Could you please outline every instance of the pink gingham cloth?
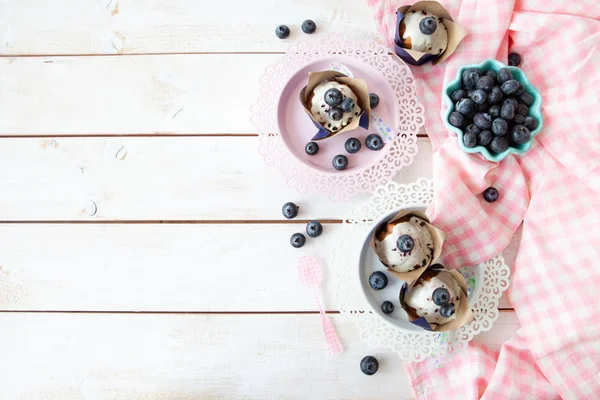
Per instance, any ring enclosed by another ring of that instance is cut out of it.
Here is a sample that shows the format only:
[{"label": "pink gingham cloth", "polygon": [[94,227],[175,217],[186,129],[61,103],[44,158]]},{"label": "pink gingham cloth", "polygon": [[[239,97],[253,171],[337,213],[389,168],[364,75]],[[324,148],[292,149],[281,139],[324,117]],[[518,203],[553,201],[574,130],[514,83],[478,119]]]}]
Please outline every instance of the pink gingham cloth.
[{"label": "pink gingham cloth", "polygon": [[[469,34],[450,58],[436,66],[430,64],[412,68],[420,98],[426,109],[426,130],[432,142],[435,195],[433,204],[428,213],[433,223],[448,233],[443,255],[447,264],[453,268],[479,263],[499,253],[506,247],[519,225],[523,222],[523,233],[513,271],[509,297],[521,324],[519,331],[496,352],[474,342],[439,368],[428,362],[406,364],[415,395],[420,399],[600,399],[600,202],[600,3],[596,0],[486,0],[442,1],[456,22],[468,29]],[[523,157],[510,156],[500,163],[492,163],[461,151],[454,136],[447,131],[442,121],[441,91],[445,83],[454,78],[459,67],[492,58],[506,62],[509,49],[521,53],[523,60],[521,67],[543,96],[544,130],[535,138],[532,148]],[[396,0],[367,0],[382,36],[392,47],[397,7],[406,3]],[[500,199],[492,205],[483,201],[481,194],[490,185],[500,191]]]}]

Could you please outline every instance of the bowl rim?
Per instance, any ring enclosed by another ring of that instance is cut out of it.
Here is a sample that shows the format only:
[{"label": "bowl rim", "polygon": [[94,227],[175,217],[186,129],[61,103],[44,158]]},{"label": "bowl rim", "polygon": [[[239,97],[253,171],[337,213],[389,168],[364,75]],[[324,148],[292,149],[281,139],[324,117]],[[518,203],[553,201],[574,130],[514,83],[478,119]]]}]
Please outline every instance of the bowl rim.
[{"label": "bowl rim", "polygon": [[[541,132],[544,124],[544,119],[541,111],[542,101],[542,96],[538,89],[533,86],[522,69],[513,66],[509,66],[495,59],[487,59],[477,64],[470,64],[460,67],[457,71],[456,78],[446,84],[443,89],[442,94],[443,99],[447,106],[443,114],[443,121],[446,128],[457,135],[458,144],[461,149],[468,153],[480,153],[486,160],[494,162],[500,162],[510,154],[521,155],[525,153],[530,149],[534,137]],[[508,149],[501,153],[495,154],[490,153],[486,147],[478,145],[471,148],[465,146],[463,140],[463,133],[462,129],[452,126],[448,121],[450,113],[454,111],[454,105],[448,92],[451,87],[461,83],[462,78],[462,74],[466,69],[473,68],[481,69],[485,68],[489,68],[490,64],[495,72],[502,68],[508,68],[512,73],[516,72],[519,79],[514,78],[524,86],[526,91],[533,95],[535,101],[529,109],[535,111],[539,116],[538,126],[530,132],[531,136],[529,141],[523,144],[523,148],[517,148],[509,146]]]}]

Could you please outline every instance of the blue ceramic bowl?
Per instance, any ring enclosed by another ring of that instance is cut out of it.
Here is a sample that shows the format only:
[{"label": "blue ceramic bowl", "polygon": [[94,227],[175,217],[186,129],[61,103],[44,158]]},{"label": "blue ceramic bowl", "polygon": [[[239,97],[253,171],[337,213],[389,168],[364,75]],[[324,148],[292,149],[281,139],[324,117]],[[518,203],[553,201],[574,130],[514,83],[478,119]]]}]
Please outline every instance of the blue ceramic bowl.
[{"label": "blue ceramic bowl", "polygon": [[[541,94],[536,88],[532,86],[522,70],[516,67],[506,65],[494,59],[488,59],[479,64],[469,65],[464,66],[458,70],[456,79],[450,82],[443,90],[443,98],[448,107],[443,117],[443,121],[448,129],[457,135],[460,148],[467,153],[481,153],[488,161],[498,162],[502,160],[511,153],[519,155],[523,154],[528,151],[531,146],[533,139],[541,130],[543,126],[543,119],[541,110],[542,98]],[[527,114],[538,120],[538,125],[536,129],[531,131],[531,139],[526,143],[512,147],[501,153],[491,153],[488,149],[483,146],[476,146],[472,148],[466,147],[463,142],[463,131],[459,128],[452,126],[448,121],[449,115],[455,108],[450,96],[454,91],[461,88],[461,81],[462,73],[468,68],[476,68],[482,71],[492,70],[497,72],[502,68],[507,68],[511,71],[513,78],[522,84],[527,92],[533,96],[534,101]]]}]

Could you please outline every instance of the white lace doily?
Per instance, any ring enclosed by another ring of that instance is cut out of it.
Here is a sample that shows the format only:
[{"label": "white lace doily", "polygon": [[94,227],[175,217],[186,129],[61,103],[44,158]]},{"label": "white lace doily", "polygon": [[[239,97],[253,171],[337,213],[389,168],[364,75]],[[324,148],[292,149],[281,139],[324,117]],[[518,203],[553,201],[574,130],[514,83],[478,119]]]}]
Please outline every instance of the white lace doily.
[{"label": "white lace doily", "polygon": [[[406,64],[390,53],[389,49],[375,40],[358,41],[343,35],[331,35],[318,40],[299,41],[292,45],[280,61],[267,68],[260,80],[260,91],[258,100],[252,107],[252,121],[259,133],[259,151],[267,165],[274,166],[282,172],[288,185],[302,193],[321,194],[330,200],[346,200],[359,193],[371,193],[379,186],[391,180],[399,169],[411,164],[417,152],[417,134],[424,123],[424,108],[417,98],[412,73]],[[290,78],[302,67],[316,60],[337,55],[354,57],[375,68],[387,79],[390,88],[395,92],[399,125],[391,128],[397,131],[396,139],[385,146],[386,155],[377,163],[340,174],[330,173],[309,167],[295,157],[285,145],[278,132],[277,115],[279,95]]]},{"label": "white lace doily", "polygon": [[510,269],[505,263],[503,257],[499,255],[485,262],[480,270],[484,270],[477,282],[468,269],[460,270],[474,289],[473,296],[469,297],[474,313],[474,320],[455,331],[439,333],[426,331],[416,332],[409,332],[393,325],[372,311],[359,286],[357,272],[360,249],[365,238],[369,233],[375,221],[406,204],[417,204],[427,207],[433,199],[433,180],[422,178],[413,183],[407,184],[389,183],[377,189],[373,197],[343,221],[343,231],[339,245],[334,248],[331,260],[332,275],[336,282],[336,297],[340,312],[353,318],[360,332],[360,337],[373,347],[389,349],[398,354],[401,359],[408,361],[422,361],[430,356],[442,358],[465,346],[478,333],[489,330],[499,316],[498,303],[502,294],[509,286]]}]

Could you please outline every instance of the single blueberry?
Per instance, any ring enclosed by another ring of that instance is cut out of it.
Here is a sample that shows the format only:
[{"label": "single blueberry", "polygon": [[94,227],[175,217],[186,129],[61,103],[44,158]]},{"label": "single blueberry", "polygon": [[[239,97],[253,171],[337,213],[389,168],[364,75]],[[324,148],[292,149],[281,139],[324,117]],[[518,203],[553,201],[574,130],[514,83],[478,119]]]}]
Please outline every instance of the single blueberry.
[{"label": "single blueberry", "polygon": [[480,130],[481,129],[474,124],[470,124],[465,128],[464,132],[474,132],[475,134],[479,134]]},{"label": "single blueberry", "polygon": [[379,365],[378,361],[375,357],[371,356],[366,356],[361,360],[360,364],[360,368],[363,373],[367,375],[374,375],[377,371],[379,367]]},{"label": "single blueberry", "polygon": [[478,70],[474,68],[470,68],[470,69],[465,70],[462,75],[462,80],[463,86],[467,89],[475,89],[477,81],[481,75],[479,70]]},{"label": "single blueberry", "polygon": [[490,107],[488,112],[492,118],[497,118],[500,116],[500,112],[501,108],[499,105],[494,105]]},{"label": "single blueberry", "polygon": [[291,245],[295,248],[300,248],[305,245],[306,240],[305,236],[301,233],[295,233],[291,236],[290,241]]},{"label": "single blueberry", "polygon": [[332,163],[333,167],[337,170],[345,170],[348,165],[348,159],[346,156],[342,155],[337,155],[333,158]]},{"label": "single blueberry", "polygon": [[281,39],[284,39],[288,37],[290,33],[290,28],[285,25],[279,25],[278,27],[277,25],[275,32],[277,37]]},{"label": "single blueberry", "polygon": [[512,137],[512,141],[516,144],[523,144],[529,141],[531,137],[529,129],[523,125],[516,125],[512,128],[511,137]]},{"label": "single blueberry", "polygon": [[476,86],[477,89],[483,90],[487,92],[491,91],[494,86],[494,79],[487,75],[485,75],[480,77],[477,81]]},{"label": "single blueberry", "polygon": [[503,93],[499,86],[494,86],[491,90],[490,94],[487,97],[487,102],[490,104],[494,104],[498,103],[502,100],[503,96]]},{"label": "single blueberry", "polygon": [[519,96],[523,93],[525,89],[523,85],[519,82],[519,86],[517,90],[514,94],[515,96]]},{"label": "single blueberry", "polygon": [[394,310],[394,305],[392,302],[388,301],[384,301],[381,305],[381,309],[384,314],[391,314]]},{"label": "single blueberry", "polygon": [[373,109],[377,107],[379,103],[380,100],[378,95],[374,93],[369,93],[370,108]]},{"label": "single blueberry", "polygon": [[490,115],[487,113],[476,113],[473,119],[474,124],[478,126],[479,128],[483,129],[487,129],[491,128],[492,124],[492,120]]},{"label": "single blueberry", "polygon": [[474,132],[464,132],[463,135],[463,142],[466,148],[472,148],[476,146],[477,144],[478,135]]},{"label": "single blueberry", "polygon": [[447,305],[450,300],[450,296],[449,291],[445,288],[441,287],[436,289],[435,289],[432,295],[432,299],[434,303],[435,304],[439,306]]},{"label": "single blueberry", "polygon": [[502,68],[498,71],[497,78],[498,82],[501,84],[509,80],[512,80],[513,78],[511,71],[507,68]]},{"label": "single blueberry", "polygon": [[343,99],[343,95],[341,91],[335,88],[331,88],[325,92],[324,99],[326,103],[327,104],[332,107],[336,107],[337,106],[341,103]]},{"label": "single blueberry", "polygon": [[448,318],[452,316],[455,312],[454,304],[452,303],[444,305],[440,309],[440,315],[444,318]]},{"label": "single blueberry", "polygon": [[530,130],[534,130],[536,129],[538,125],[538,121],[534,118],[530,116],[528,116],[525,118],[524,125]]},{"label": "single blueberry", "polygon": [[491,70],[490,70],[486,72],[486,75],[490,77],[495,81],[497,80],[497,73],[495,71]]},{"label": "single blueberry", "polygon": [[477,143],[479,145],[484,147],[490,144],[491,141],[493,136],[491,132],[488,130],[483,130],[478,134]]},{"label": "single blueberry", "polygon": [[354,109],[355,105],[355,103],[353,99],[349,97],[346,97],[342,102],[340,106],[343,111],[346,112],[350,112]]},{"label": "single blueberry", "polygon": [[533,104],[534,100],[533,96],[529,93],[527,92],[523,92],[519,97],[519,101],[528,106],[530,106]]},{"label": "single blueberry", "polygon": [[376,151],[378,151],[382,149],[384,145],[382,138],[377,134],[369,134],[365,140],[365,143],[368,149]]},{"label": "single blueberry", "polygon": [[511,66],[519,66],[521,62],[521,57],[519,53],[513,52],[508,55],[508,65]]},{"label": "single blueberry", "polygon": [[323,227],[321,223],[317,221],[313,220],[307,223],[306,229],[306,233],[307,233],[309,237],[316,237],[320,236],[323,232]]},{"label": "single blueberry", "polygon": [[305,149],[306,153],[309,155],[314,155],[318,153],[319,149],[319,147],[317,143],[315,142],[310,142],[306,144]]},{"label": "single blueberry", "polygon": [[520,114],[516,114],[514,118],[513,119],[513,123],[520,125],[524,125],[526,116]]},{"label": "single blueberry", "polygon": [[501,153],[507,150],[508,146],[508,142],[506,138],[503,136],[495,136],[490,143],[489,148],[492,152],[497,153]]},{"label": "single blueberry", "polygon": [[414,241],[413,239],[410,235],[406,234],[402,234],[397,240],[397,247],[400,252],[406,253],[411,252],[414,246]]},{"label": "single blueberry", "polygon": [[464,98],[459,100],[456,104],[456,111],[465,116],[472,116],[474,113],[475,109],[475,105],[473,101],[469,98]]},{"label": "single blueberry", "polygon": [[501,117],[506,120],[511,120],[514,118],[516,111],[516,107],[511,103],[504,103],[501,109],[500,114]]},{"label": "single blueberry", "polygon": [[493,120],[492,127],[492,131],[495,135],[500,136],[505,135],[508,131],[508,125],[507,121],[501,118],[497,118]]},{"label": "single blueberry", "polygon": [[419,24],[419,30],[425,35],[431,35],[436,31],[437,27],[437,23],[433,17],[428,17],[423,19],[422,19],[420,23]]},{"label": "single blueberry", "polygon": [[499,193],[497,189],[493,187],[488,187],[483,193],[483,197],[487,202],[492,203],[498,200],[499,196]]},{"label": "single blueberry", "polygon": [[518,104],[516,111],[516,113],[521,115],[525,116],[528,114],[528,110],[529,110],[528,106],[524,104]]},{"label": "single blueberry", "polygon": [[380,290],[384,289],[387,285],[388,283],[388,279],[385,273],[384,273],[380,271],[375,271],[370,275],[369,280],[369,284],[373,290]]},{"label": "single blueberry", "polygon": [[316,29],[316,25],[314,21],[310,20],[305,20],[302,24],[301,29],[302,27],[302,31],[308,34],[310,34],[314,33]]},{"label": "single blueberry", "polygon": [[519,88],[519,82],[513,79],[505,82],[500,86],[504,94],[508,95],[513,94],[517,92]]},{"label": "single blueberry", "polygon": [[453,103],[457,103],[460,99],[465,98],[467,95],[466,91],[462,89],[457,89],[459,90],[455,90],[450,96]]},{"label": "single blueberry", "polygon": [[329,110],[328,114],[330,119],[334,121],[338,121],[342,119],[343,115],[343,110],[339,107],[333,107]]},{"label": "single blueberry", "polygon": [[487,98],[487,95],[485,91],[480,89],[477,89],[472,92],[469,96],[474,103],[480,105],[480,104],[484,104]]},{"label": "single blueberry", "polygon": [[518,102],[515,98],[511,97],[508,97],[504,99],[502,104],[511,104],[515,109],[515,113],[518,106]]},{"label": "single blueberry", "polygon": [[349,138],[345,143],[345,149],[348,153],[353,154],[357,153],[361,148],[361,141],[356,138]]},{"label": "single blueberry", "polygon": [[450,124],[454,126],[459,128],[463,126],[465,122],[465,120],[462,114],[458,112],[454,111],[449,116],[448,120]]},{"label": "single blueberry", "polygon": [[283,205],[282,209],[282,213],[284,217],[288,219],[292,219],[296,217],[298,214],[298,206],[292,202],[288,202]]}]

